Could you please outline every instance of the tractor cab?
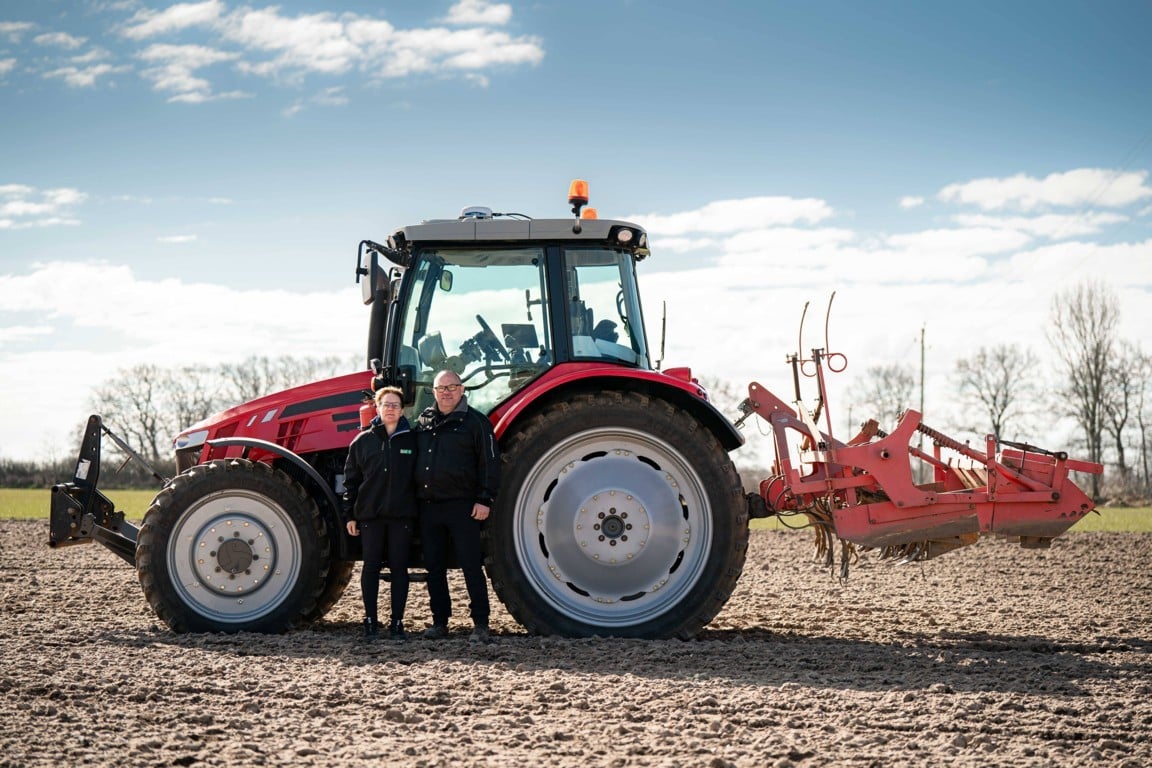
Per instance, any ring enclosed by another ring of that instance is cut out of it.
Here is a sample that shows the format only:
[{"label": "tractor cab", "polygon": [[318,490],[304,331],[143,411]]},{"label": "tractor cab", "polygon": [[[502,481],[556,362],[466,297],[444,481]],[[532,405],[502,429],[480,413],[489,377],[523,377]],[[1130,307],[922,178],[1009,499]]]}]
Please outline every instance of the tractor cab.
[{"label": "tractor cab", "polygon": [[646,232],[631,223],[593,218],[574,203],[575,219],[532,219],[516,214],[498,214],[486,208],[468,208],[455,220],[430,221],[396,230],[385,245],[364,241],[358,254],[357,278],[362,284],[365,303],[373,305],[368,356],[381,381],[398,384],[404,390],[406,403],[417,411],[433,403],[431,385],[436,372],[447,368],[459,374],[469,396],[469,404],[487,413],[548,370],[566,363],[591,363],[651,370],[634,264],[648,254]]}]

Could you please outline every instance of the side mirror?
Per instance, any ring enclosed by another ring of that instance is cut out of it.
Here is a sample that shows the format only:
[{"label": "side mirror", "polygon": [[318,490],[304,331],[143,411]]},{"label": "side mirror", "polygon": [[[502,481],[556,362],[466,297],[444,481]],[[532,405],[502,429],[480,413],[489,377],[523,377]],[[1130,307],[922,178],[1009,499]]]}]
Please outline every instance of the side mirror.
[{"label": "side mirror", "polygon": [[450,292],[452,290],[453,282],[453,273],[445,269],[441,274],[439,284],[440,289],[446,292]]},{"label": "side mirror", "polygon": [[379,255],[370,249],[367,253],[367,259],[365,264],[363,249],[358,255],[356,275],[357,282],[361,285],[363,304],[368,305],[373,303],[377,289],[385,287],[387,283],[379,263]]}]

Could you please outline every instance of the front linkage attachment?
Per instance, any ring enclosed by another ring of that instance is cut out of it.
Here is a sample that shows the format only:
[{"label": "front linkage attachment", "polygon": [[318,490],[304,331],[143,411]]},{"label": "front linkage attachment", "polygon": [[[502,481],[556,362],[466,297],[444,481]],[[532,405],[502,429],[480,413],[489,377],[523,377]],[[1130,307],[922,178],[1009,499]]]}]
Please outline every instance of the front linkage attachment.
[{"label": "front linkage attachment", "polygon": [[[987,437],[983,453],[924,424],[918,411],[907,409],[890,435],[869,419],[847,443],[835,440],[827,404],[824,371],[841,372],[847,364],[843,355],[815,348],[809,358],[789,357],[796,391],[795,410],[754,381],[749,387],[749,397],[741,404],[742,422],[754,412],[772,428],[776,454],[772,475],[759,484],[759,499],[751,495],[759,516],[805,515],[816,533],[817,555],[832,567],[834,542],[841,541],[840,577],[845,579],[857,548],[881,549],[881,555],[905,562],[921,561],[975,543],[981,535],[994,534],[1018,540],[1022,547],[1043,548],[1096,507],[1094,502],[1069,478],[1069,472],[1102,473],[1101,464],[1067,458],[1067,454]],[[815,377],[820,398],[814,411],[809,411],[800,398],[800,375]],[[932,481],[916,483],[912,459],[931,469]],[[912,444],[922,436],[932,439],[931,453]],[[801,439],[795,449],[788,444],[789,433]],[[826,432],[818,427],[822,409],[826,420]]]},{"label": "front linkage attachment", "polygon": [[49,547],[58,547],[85,543],[91,540],[99,542],[134,567],[138,528],[126,520],[123,512],[115,509],[114,503],[97,488],[101,463],[101,435],[107,435],[127,456],[126,462],[133,459],[141,463],[162,484],[168,481],[123,440],[104,425],[99,415],[92,415],[88,421],[72,482],[52,486],[49,537]]}]

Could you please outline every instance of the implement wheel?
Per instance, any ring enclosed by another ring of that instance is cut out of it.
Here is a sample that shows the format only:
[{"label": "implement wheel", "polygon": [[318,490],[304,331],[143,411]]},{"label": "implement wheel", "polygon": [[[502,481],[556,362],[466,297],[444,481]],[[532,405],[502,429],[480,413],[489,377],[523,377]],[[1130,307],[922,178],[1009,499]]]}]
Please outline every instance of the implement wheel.
[{"label": "implement wheel", "polygon": [[137,572],[145,595],[157,615],[175,632],[281,632],[317,617],[322,612],[330,565],[328,535],[316,505],[299,483],[266,464],[238,459],[225,459],[198,465],[175,477],[157,496],[147,512],[139,534],[136,555]]},{"label": "implement wheel", "polygon": [[743,569],[748,541],[747,511],[739,478],[729,457],[716,438],[693,417],[669,403],[636,393],[601,392],[554,404],[519,426],[506,442],[506,476],[486,533],[486,562],[495,590],[511,614],[532,633],[574,636],[604,635],[653,638],[689,638],[715,617],[730,596]]}]

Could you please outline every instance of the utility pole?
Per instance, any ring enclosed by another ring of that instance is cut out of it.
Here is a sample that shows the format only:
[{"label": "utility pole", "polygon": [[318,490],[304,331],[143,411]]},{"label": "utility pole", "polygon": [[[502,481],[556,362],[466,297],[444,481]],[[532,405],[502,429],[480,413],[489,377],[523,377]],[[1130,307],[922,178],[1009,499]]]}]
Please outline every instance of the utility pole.
[{"label": "utility pole", "polygon": [[[924,423],[925,393],[925,325],[922,325],[920,337],[920,386],[919,409],[921,416],[922,423]],[[929,479],[925,477],[927,465],[922,462],[918,466],[918,481],[922,483]],[[919,450],[924,451],[924,435],[920,432],[919,443]]]}]

